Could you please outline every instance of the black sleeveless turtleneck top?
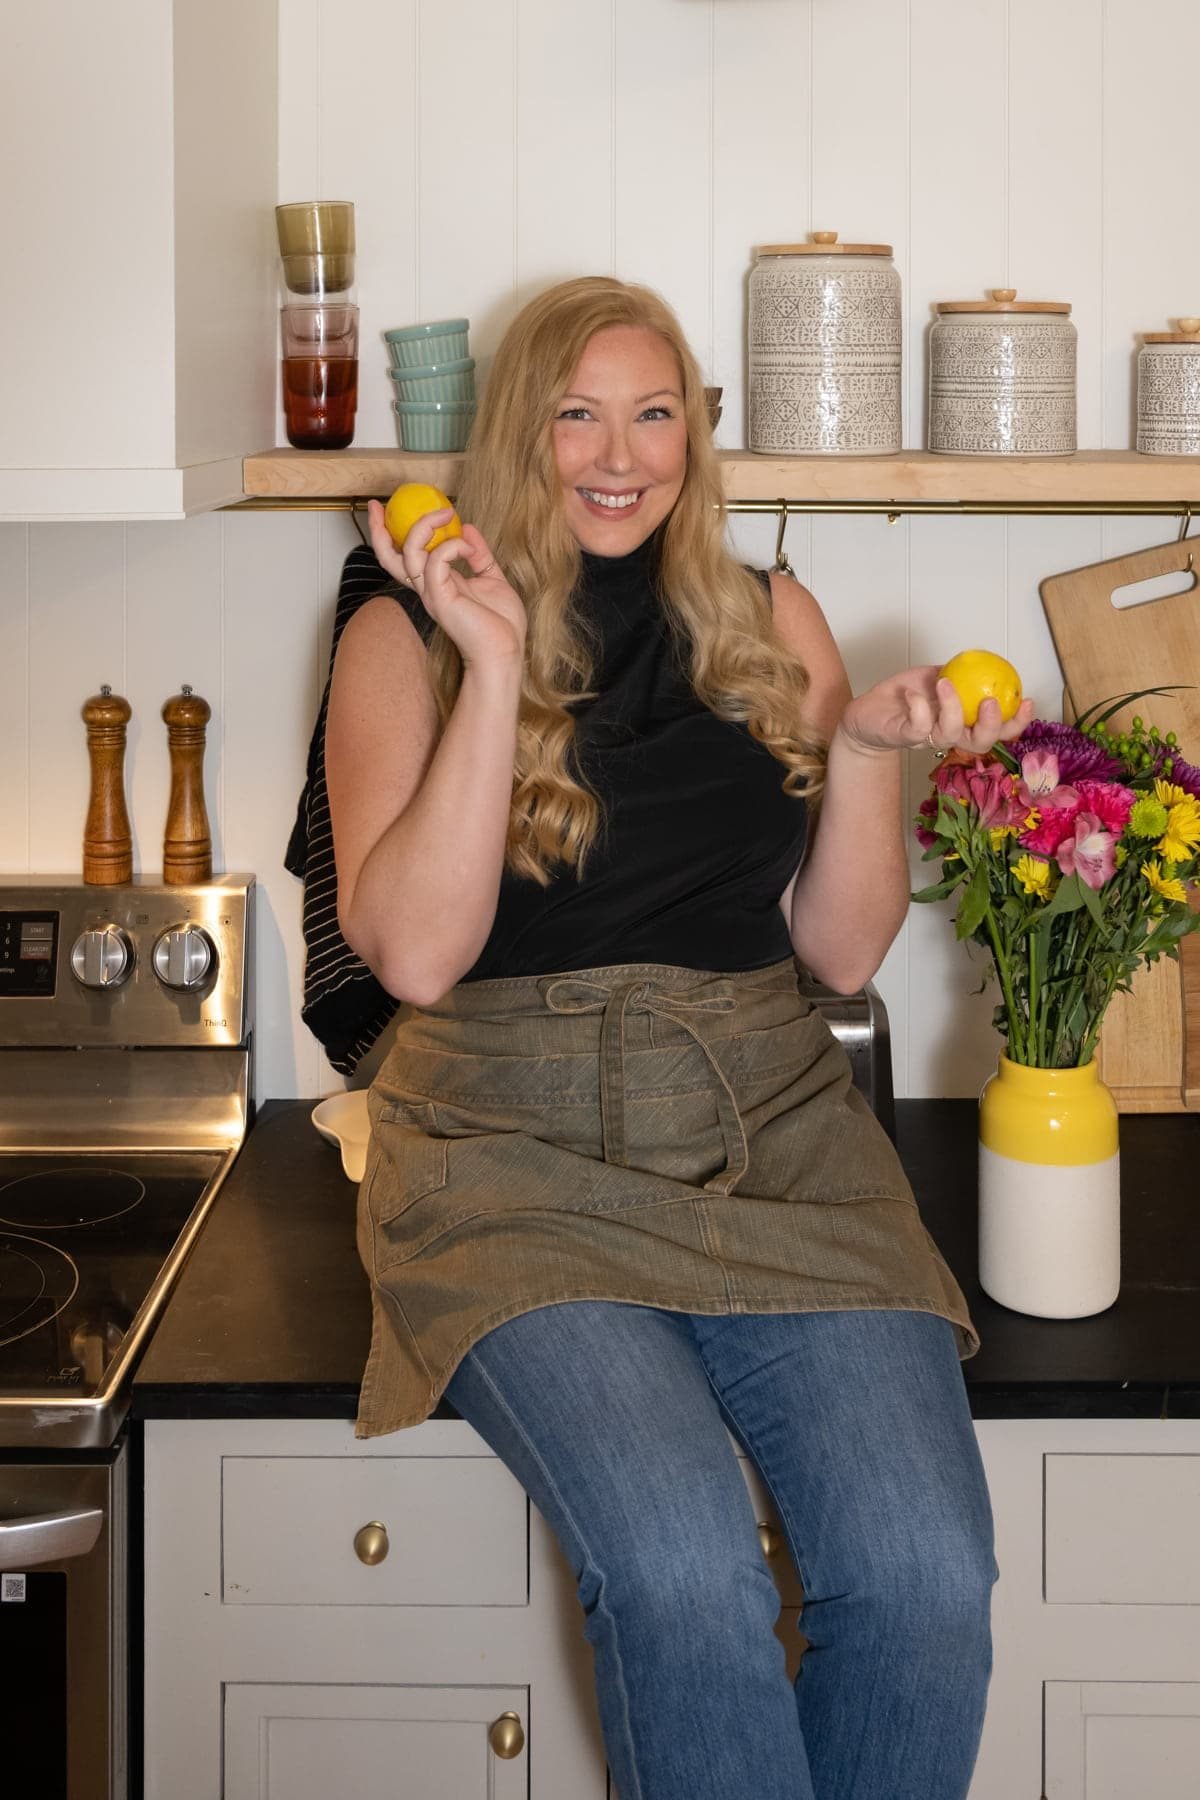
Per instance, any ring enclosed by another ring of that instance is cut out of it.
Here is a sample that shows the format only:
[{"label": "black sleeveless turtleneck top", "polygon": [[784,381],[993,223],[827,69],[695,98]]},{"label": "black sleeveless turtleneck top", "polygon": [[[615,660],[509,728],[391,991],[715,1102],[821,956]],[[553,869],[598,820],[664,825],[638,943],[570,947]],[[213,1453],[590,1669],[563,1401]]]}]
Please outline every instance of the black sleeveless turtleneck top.
[{"label": "black sleeveless turtleneck top", "polygon": [[463,981],[531,975],[621,963],[656,962],[717,972],[765,967],[792,954],[779,899],[801,859],[806,831],[806,802],[782,792],[786,767],[753,739],[745,725],[719,720],[695,695],[656,593],[660,535],[656,534],[627,556],[611,559],[585,552],[577,605],[596,633],[594,700],[576,704],[575,757],[604,807],[604,821],[580,881],[573,870],[557,872],[547,887],[504,870],[490,939]]}]

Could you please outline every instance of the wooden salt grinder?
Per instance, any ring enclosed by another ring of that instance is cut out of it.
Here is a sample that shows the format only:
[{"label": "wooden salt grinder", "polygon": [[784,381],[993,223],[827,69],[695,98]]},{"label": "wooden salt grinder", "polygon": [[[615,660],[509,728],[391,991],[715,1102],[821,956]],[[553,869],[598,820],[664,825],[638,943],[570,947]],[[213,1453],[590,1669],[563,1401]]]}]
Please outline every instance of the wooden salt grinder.
[{"label": "wooden salt grinder", "polygon": [[132,881],[132,839],[124,792],[124,760],[126,745],[126,728],[132,709],[125,698],[114,695],[106,683],[99,694],[88,699],[80,711],[86,725],[90,767],[90,793],[83,838],[83,883],[90,885],[117,885]]},{"label": "wooden salt grinder", "polygon": [[183,684],[180,693],[165,701],[161,714],[167,725],[171,766],[171,786],[163,849],[163,880],[165,885],[183,885],[210,881],[212,873],[211,838],[203,791],[203,763],[205,747],[205,727],[211,716],[211,708],[202,697],[194,695],[189,685]]}]

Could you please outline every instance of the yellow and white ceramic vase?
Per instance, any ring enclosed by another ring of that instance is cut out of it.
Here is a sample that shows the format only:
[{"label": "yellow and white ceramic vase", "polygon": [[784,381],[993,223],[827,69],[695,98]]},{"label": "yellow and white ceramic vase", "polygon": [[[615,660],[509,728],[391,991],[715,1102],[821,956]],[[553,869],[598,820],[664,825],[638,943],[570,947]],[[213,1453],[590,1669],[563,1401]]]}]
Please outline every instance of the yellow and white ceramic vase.
[{"label": "yellow and white ceramic vase", "polygon": [[1099,1079],[1095,1061],[1083,1067],[1051,1069],[1023,1066],[1001,1055],[997,1073],[986,1082],[980,1101],[979,1195],[979,1261],[981,1286],[994,1300],[1020,1313],[1049,1318],[1079,1318],[1102,1312],[1116,1301],[1120,1283],[1120,1202],[1118,1116],[1113,1096]]}]

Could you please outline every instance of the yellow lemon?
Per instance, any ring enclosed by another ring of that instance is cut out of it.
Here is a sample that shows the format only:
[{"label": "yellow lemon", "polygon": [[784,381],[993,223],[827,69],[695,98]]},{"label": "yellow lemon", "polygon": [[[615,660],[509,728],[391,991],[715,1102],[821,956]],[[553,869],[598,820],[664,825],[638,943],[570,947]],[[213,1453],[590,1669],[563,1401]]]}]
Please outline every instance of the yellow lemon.
[{"label": "yellow lemon", "polygon": [[1019,674],[1012,664],[996,653],[980,649],[971,649],[959,653],[950,659],[938,673],[951,682],[962,704],[965,723],[970,727],[976,723],[982,701],[990,696],[999,703],[1002,719],[1007,721],[1016,714],[1022,699],[1022,684]]},{"label": "yellow lemon", "polygon": [[[385,525],[397,548],[401,548],[413,525],[424,515],[452,506],[449,498],[433,485],[408,481],[396,489],[388,500],[385,510]],[[448,523],[437,528],[429,539],[426,549],[430,550],[448,539],[463,536],[461,523],[456,512]]]}]

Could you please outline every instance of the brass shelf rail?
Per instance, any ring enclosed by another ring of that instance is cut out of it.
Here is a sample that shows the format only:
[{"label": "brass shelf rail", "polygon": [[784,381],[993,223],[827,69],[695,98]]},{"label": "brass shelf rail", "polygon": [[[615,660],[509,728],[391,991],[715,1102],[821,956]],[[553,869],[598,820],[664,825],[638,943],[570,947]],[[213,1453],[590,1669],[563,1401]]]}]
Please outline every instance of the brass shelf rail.
[{"label": "brass shelf rail", "polygon": [[[731,514],[809,515],[884,516],[891,523],[905,516],[1131,516],[1170,516],[1188,520],[1194,511],[1194,502],[1157,500],[1123,502],[1102,500],[1047,502],[970,500],[961,502],[944,500],[919,502],[755,499],[726,501],[726,511]],[[387,496],[366,495],[350,497],[251,497],[220,507],[220,511],[361,512],[369,499]]]}]

